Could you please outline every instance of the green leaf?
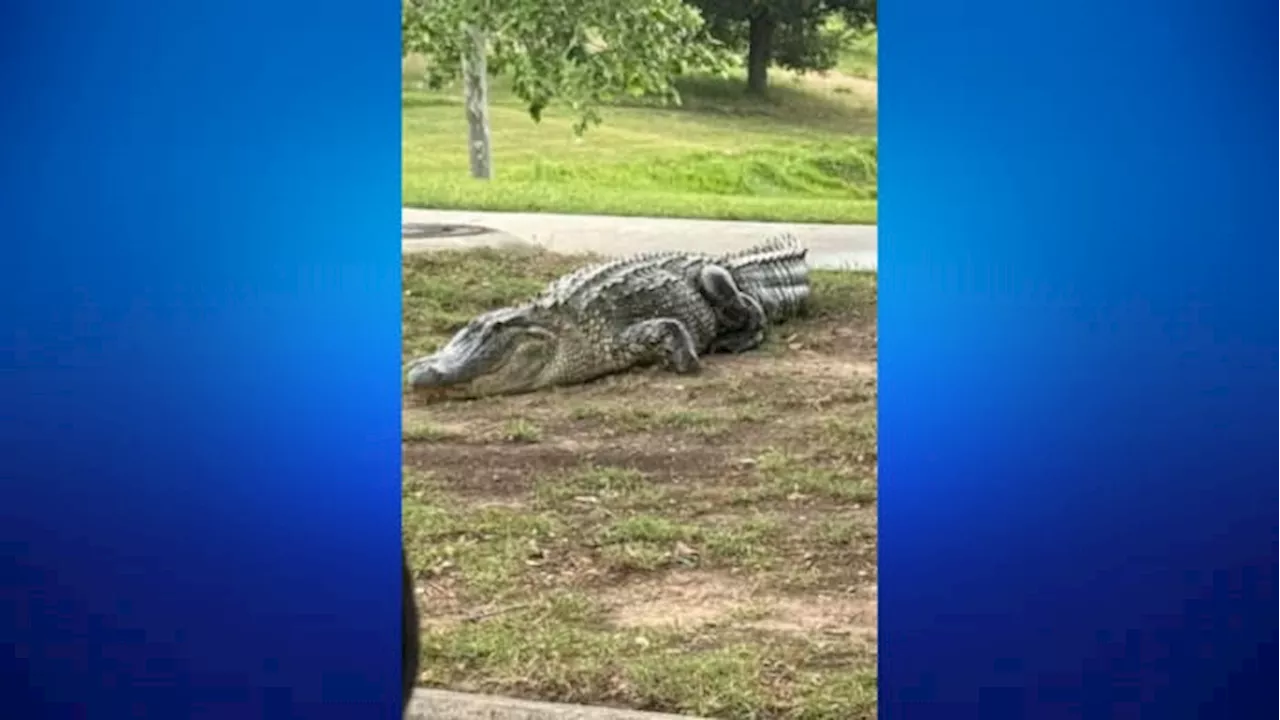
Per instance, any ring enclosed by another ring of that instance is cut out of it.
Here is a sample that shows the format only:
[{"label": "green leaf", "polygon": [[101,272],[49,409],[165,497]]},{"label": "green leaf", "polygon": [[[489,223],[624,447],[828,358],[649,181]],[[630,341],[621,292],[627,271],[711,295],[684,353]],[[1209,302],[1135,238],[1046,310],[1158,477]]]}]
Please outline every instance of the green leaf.
[{"label": "green leaf", "polygon": [[460,29],[469,24],[488,30],[487,62],[492,73],[501,72],[511,79],[513,92],[528,104],[529,116],[537,123],[547,107],[556,102],[569,107],[576,114],[575,132],[582,133],[601,122],[600,109],[611,99],[620,95],[669,99],[674,96],[674,81],[680,74],[696,72],[724,73],[734,60],[728,48],[710,35],[698,10],[681,0],[559,0],[555,4],[532,0],[402,0],[402,53],[421,55],[427,68],[426,83],[436,88],[458,76],[468,37]]}]

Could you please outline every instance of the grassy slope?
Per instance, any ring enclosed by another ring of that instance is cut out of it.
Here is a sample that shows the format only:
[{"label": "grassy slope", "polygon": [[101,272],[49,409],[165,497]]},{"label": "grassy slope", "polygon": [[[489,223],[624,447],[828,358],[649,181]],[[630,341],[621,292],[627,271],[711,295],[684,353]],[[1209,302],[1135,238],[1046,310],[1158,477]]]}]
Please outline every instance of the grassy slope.
[{"label": "grassy slope", "polygon": [[850,91],[813,86],[779,71],[770,101],[745,98],[738,80],[689,79],[681,85],[686,104],[681,108],[617,107],[606,110],[604,124],[575,140],[566,113],[554,108],[537,125],[497,79],[494,83],[491,114],[495,178],[490,184],[470,180],[465,149],[466,128],[459,91],[435,93],[406,89],[404,96],[403,195],[405,205],[422,207],[791,221],[875,223],[876,211],[875,102]]},{"label": "grassy slope", "polygon": [[[424,605],[422,683],[453,689],[741,719],[863,720],[875,717],[875,405],[874,362],[875,276],[870,274],[814,272],[816,307],[812,317],[790,325],[759,352],[711,359],[699,377],[637,372],[561,391],[405,410],[403,516],[406,544]],[[542,252],[480,251],[407,255],[404,273],[405,357],[437,347],[458,325],[482,310],[525,298],[551,278],[584,261]]]}]

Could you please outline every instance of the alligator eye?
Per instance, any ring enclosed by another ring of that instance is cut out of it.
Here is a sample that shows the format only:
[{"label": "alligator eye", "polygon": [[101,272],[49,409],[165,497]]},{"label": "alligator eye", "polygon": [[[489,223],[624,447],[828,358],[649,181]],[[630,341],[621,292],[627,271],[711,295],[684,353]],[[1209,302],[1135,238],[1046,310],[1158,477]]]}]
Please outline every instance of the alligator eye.
[{"label": "alligator eye", "polygon": [[528,326],[524,317],[514,317],[504,318],[493,321],[491,329],[495,330],[518,329]]}]

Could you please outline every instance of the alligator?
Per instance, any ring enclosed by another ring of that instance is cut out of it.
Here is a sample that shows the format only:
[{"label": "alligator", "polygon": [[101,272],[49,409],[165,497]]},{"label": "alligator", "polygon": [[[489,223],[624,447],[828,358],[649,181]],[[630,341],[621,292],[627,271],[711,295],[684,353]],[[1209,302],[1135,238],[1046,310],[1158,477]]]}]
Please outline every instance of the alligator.
[{"label": "alligator", "polygon": [[691,374],[701,370],[700,357],[713,352],[741,353],[759,347],[770,327],[806,312],[810,291],[805,249],[791,235],[781,235],[745,250],[721,255],[680,252],[645,253],[590,265],[554,280],[538,296],[523,304],[491,310],[474,318],[435,353],[412,361],[407,368],[408,385],[423,400],[464,399],[523,393],[558,386],[577,384],[645,365],[659,364],[676,373]]}]

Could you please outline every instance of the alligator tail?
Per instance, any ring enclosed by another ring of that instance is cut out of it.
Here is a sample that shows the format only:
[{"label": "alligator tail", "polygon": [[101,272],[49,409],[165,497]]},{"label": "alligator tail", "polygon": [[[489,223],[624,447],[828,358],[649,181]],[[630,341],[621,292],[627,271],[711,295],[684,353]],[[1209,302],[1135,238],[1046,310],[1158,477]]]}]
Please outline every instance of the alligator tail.
[{"label": "alligator tail", "polygon": [[807,309],[811,290],[808,273],[807,252],[791,234],[782,234],[769,239],[757,246],[720,256],[716,261],[731,272],[741,289],[756,298],[761,304],[770,322],[777,322],[804,314]]}]

